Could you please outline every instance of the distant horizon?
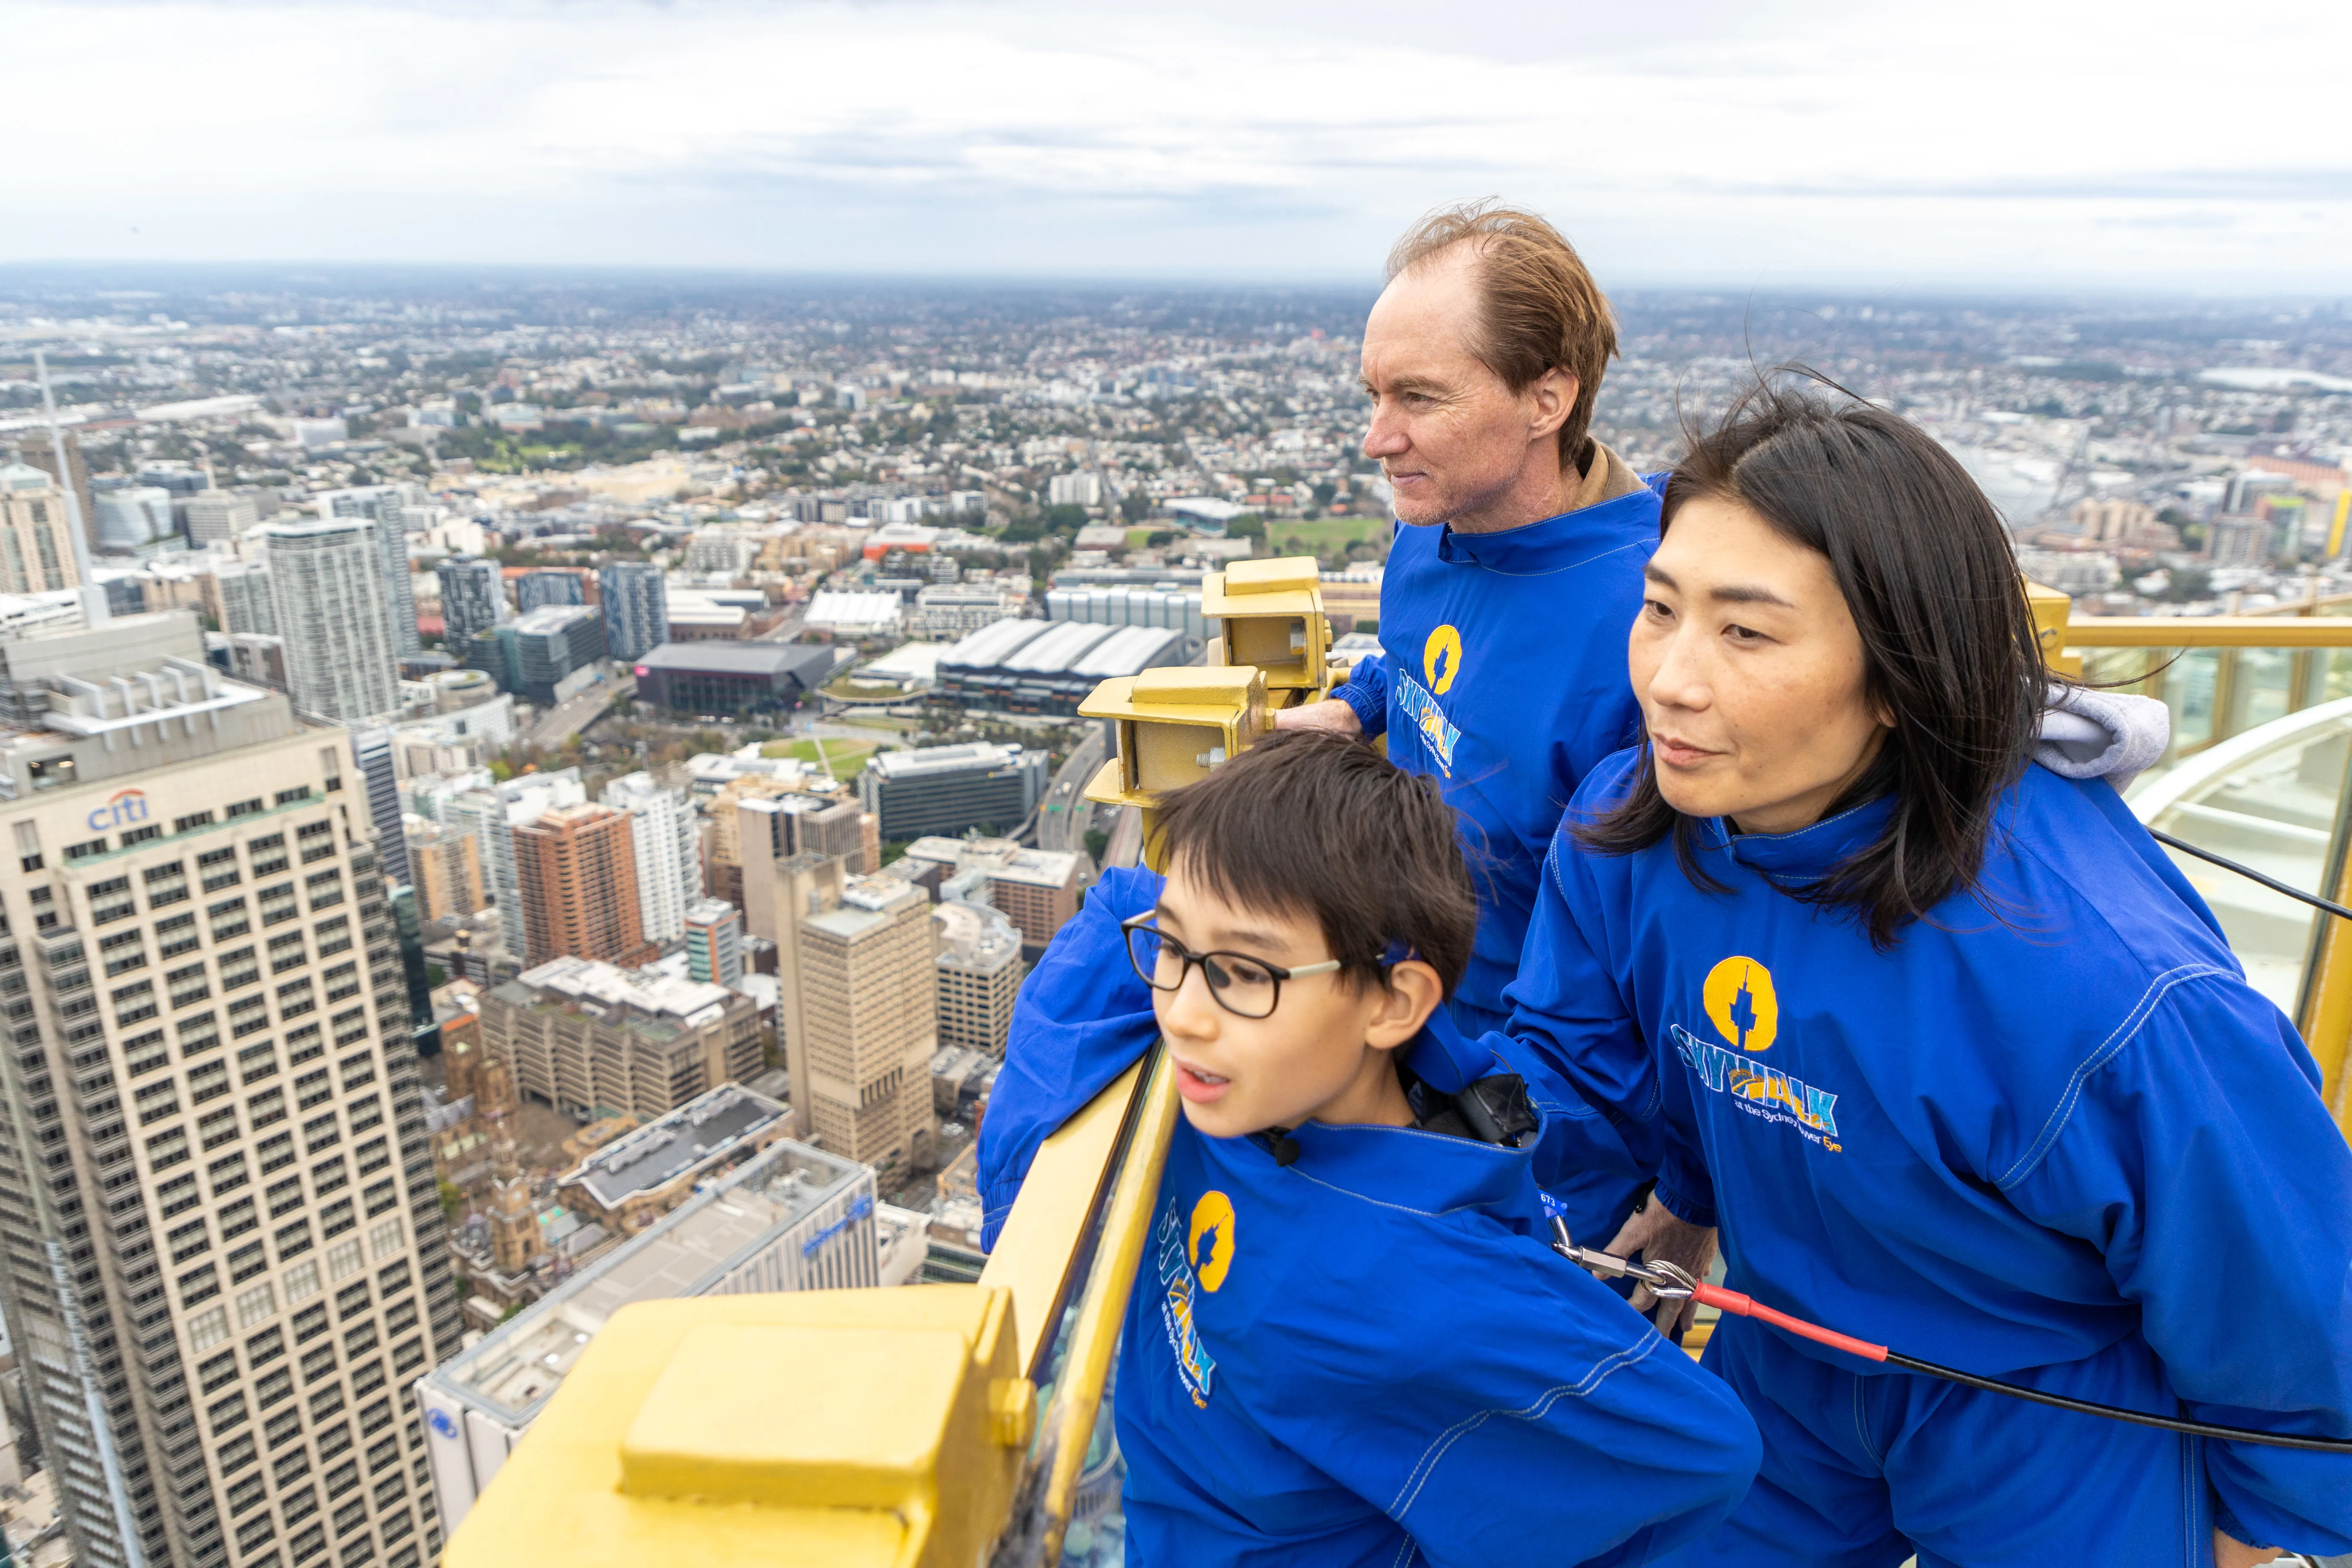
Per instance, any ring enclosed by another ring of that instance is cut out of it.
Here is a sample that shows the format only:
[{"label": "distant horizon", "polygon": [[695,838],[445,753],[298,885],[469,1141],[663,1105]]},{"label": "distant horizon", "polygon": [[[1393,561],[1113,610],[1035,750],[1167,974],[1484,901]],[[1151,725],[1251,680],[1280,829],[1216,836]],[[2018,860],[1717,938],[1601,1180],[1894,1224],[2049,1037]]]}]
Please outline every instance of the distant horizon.
[{"label": "distant horizon", "polygon": [[[58,258],[0,259],[0,295],[22,289],[44,273],[59,274],[47,287],[87,289],[90,298],[163,298],[162,290],[88,287],[110,273],[128,282],[143,273],[156,280],[271,283],[295,289],[379,279],[451,281],[471,277],[505,286],[648,282],[669,280],[835,289],[875,286],[1032,290],[1310,292],[1319,295],[1360,294],[1369,304],[1383,286],[1380,274],[1293,274],[919,270],[677,262],[480,261],[452,259]],[[2070,300],[2202,300],[2352,308],[2352,277],[2335,284],[2283,280],[2261,287],[2253,279],[1995,276],[1936,280],[1864,276],[1783,277],[1739,283],[1727,279],[1639,275],[1600,278],[1606,293],[1747,296],[1777,300],[1812,294],[1868,295],[1887,300],[1950,300],[1976,298],[2048,302]]]}]

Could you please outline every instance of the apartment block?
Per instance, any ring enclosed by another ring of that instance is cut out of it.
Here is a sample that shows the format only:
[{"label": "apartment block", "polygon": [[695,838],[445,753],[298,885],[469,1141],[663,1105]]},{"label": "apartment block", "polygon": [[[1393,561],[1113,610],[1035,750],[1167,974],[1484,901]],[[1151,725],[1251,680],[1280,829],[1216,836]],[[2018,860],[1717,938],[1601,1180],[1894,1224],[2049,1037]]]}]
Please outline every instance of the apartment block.
[{"label": "apartment block", "polygon": [[512,837],[525,939],[524,962],[535,966],[564,955],[634,967],[658,957],[658,949],[646,941],[642,929],[631,816],[607,806],[582,805],[550,809],[532,822],[512,827]]},{"label": "apartment block", "polygon": [[928,1074],[937,1038],[935,942],[929,901],[920,889],[889,879],[845,876],[842,859],[803,853],[780,866],[775,910],[787,927],[777,940],[781,1014],[801,1136],[847,1158],[879,1167],[912,1165],[927,1154],[936,1131]]},{"label": "apartment block", "polygon": [[21,595],[79,586],[80,575],[68,524],[64,497],[47,471],[25,464],[0,464],[0,591]]},{"label": "apartment block", "polygon": [[630,816],[642,933],[646,941],[666,949],[684,938],[687,908],[701,900],[703,889],[699,833],[695,815],[680,794],[657,786],[648,773],[639,772],[611,781],[600,794],[601,804]]},{"label": "apartment block", "polygon": [[490,989],[480,1000],[484,1050],[511,1063],[520,1093],[581,1117],[602,1107],[651,1121],[715,1087],[756,1076],[761,1067],[759,1007],[751,997],[719,985],[633,973],[606,963],[563,957]]},{"label": "apartment block", "polygon": [[205,665],[193,616],[180,611],[10,644],[10,681],[45,699],[35,722],[0,733],[0,816],[8,825],[0,906],[0,1297],[52,1467],[76,1563],[262,1567],[335,1562],[414,1568],[440,1544],[411,1379],[457,1350],[459,1328],[421,1107],[401,958],[353,762],[341,731],[302,723],[283,695],[230,680]]},{"label": "apartment block", "polygon": [[685,944],[692,980],[732,988],[740,984],[744,972],[743,938],[745,933],[741,912],[733,905],[719,900],[703,900],[688,906],[684,921]]},{"label": "apartment block", "polygon": [[385,563],[374,524],[365,519],[347,518],[305,524],[266,524],[255,531],[268,552],[277,631],[286,641],[292,699],[299,710],[331,720],[353,721],[396,713],[399,647],[393,635],[394,617],[387,605]]},{"label": "apartment block", "polygon": [[485,906],[486,896],[478,835],[411,816],[404,823],[421,918],[427,922],[475,913]]}]

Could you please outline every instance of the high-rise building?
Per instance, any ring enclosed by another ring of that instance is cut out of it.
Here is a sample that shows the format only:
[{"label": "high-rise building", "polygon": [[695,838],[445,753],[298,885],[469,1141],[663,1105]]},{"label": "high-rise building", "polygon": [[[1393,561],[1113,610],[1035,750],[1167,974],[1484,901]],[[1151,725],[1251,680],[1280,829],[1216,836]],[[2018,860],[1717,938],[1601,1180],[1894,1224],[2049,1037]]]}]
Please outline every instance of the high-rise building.
[{"label": "high-rise building", "polygon": [[616,659],[632,662],[667,641],[669,637],[665,580],[660,567],[649,563],[613,562],[599,570],[600,596],[608,656]]},{"label": "high-rise building", "polygon": [[982,742],[965,744],[879,752],[871,757],[857,781],[865,808],[877,816],[881,839],[901,843],[924,835],[959,835],[974,826],[1010,832],[1027,816],[1047,784],[1049,759],[1046,752]]},{"label": "high-rise building", "polygon": [[899,868],[926,864],[938,866],[940,875],[914,877],[936,891],[951,879],[961,878],[974,889],[966,895],[1005,913],[1028,945],[1043,947],[1076,912],[1094,878],[1090,861],[1077,853],[1030,849],[1006,838],[958,839],[932,835],[908,843]]},{"label": "high-rise building", "polygon": [[445,641],[452,650],[460,649],[468,639],[510,618],[500,567],[496,561],[476,557],[459,557],[441,562],[436,569],[440,584]]},{"label": "high-rise building", "polygon": [[501,946],[509,962],[522,965],[526,946],[520,890],[512,836],[513,827],[536,821],[547,809],[585,803],[585,795],[576,767],[494,784],[487,771],[411,794],[418,814],[477,835],[486,884],[500,915]]},{"label": "high-rise building", "polygon": [[253,500],[226,491],[205,489],[174,504],[184,511],[187,537],[192,545],[201,547],[210,543],[229,542],[259,521],[258,507]]},{"label": "high-rise building", "polygon": [[847,875],[867,875],[861,811],[856,801],[841,796],[788,794],[740,799],[736,805],[736,843],[741,868],[741,899],[751,934],[781,943],[787,938],[791,913],[782,892],[783,867],[798,858],[810,856],[844,860]]},{"label": "high-rise building", "polygon": [[269,572],[264,563],[239,562],[220,562],[207,580],[217,606],[213,610],[223,632],[231,635],[246,633],[275,637],[279,634]]},{"label": "high-rise building", "polygon": [[359,767],[363,797],[372,818],[381,867],[388,883],[407,886],[414,883],[402,826],[402,811],[394,752],[394,733],[387,724],[364,724],[351,726],[351,744]]},{"label": "high-rise building", "polygon": [[870,1169],[786,1139],[730,1171],[616,1250],[606,1252],[417,1384],[425,1415],[434,1487],[449,1528],[453,1530],[560,1386],[594,1335],[623,1308],[634,1302],[679,1297],[877,1286],[880,1280],[874,1173]]},{"label": "high-rise building", "polygon": [[525,971],[514,980],[492,987],[482,998],[485,1050],[511,1063],[520,1092],[561,1110],[584,1115],[599,1106],[650,1121],[719,1086],[756,1076],[761,1066],[759,1006],[750,996],[719,985],[677,979],[654,972],[633,973],[611,964],[565,957]]},{"label": "high-rise building", "polygon": [[307,523],[265,525],[256,531],[267,549],[278,634],[286,638],[291,692],[297,709],[323,718],[345,721],[384,716],[398,710],[398,658],[384,602],[383,559],[373,524],[364,520],[341,519]]},{"label": "high-rise building", "polygon": [[1001,912],[982,905],[948,900],[934,906],[931,913],[938,927],[937,979],[937,1040],[940,1047],[959,1047],[1003,1058],[1023,973],[1022,935]]},{"label": "high-rise building", "polygon": [[[20,436],[19,461],[48,474],[53,481],[69,486],[76,500],[87,546],[94,549],[97,542],[95,498],[77,432],[62,429],[54,440],[49,431],[26,432]],[[61,439],[67,473],[60,475],[56,447]]]},{"label": "high-rise building", "polygon": [[373,541],[379,553],[383,592],[383,613],[398,658],[411,658],[422,652],[403,515],[412,495],[409,487],[394,485],[359,488],[331,492],[318,499],[320,516],[363,519],[373,526]]},{"label": "high-rise building", "polygon": [[918,887],[882,878],[845,877],[841,859],[803,854],[780,868],[778,908],[788,927],[777,940],[781,1018],[801,1135],[848,1158],[884,1168],[910,1166],[927,1156],[935,1132],[929,1070],[937,1035],[935,942],[929,900]]},{"label": "high-rise building", "polygon": [[422,919],[428,922],[473,913],[483,908],[486,902],[478,835],[413,816],[404,821],[404,833]]},{"label": "high-rise building", "polygon": [[740,910],[730,903],[713,899],[698,900],[687,907],[684,926],[689,975],[696,981],[733,988],[740,984],[743,975],[743,920]]},{"label": "high-rise building", "polygon": [[26,464],[0,465],[0,591],[24,595],[80,586],[79,564],[69,535],[62,495],[48,472]]},{"label": "high-rise building", "polygon": [[665,948],[684,938],[686,909],[701,899],[703,890],[699,836],[695,815],[679,794],[656,786],[649,774],[640,772],[614,780],[600,793],[601,804],[630,814],[643,940]]},{"label": "high-rise building", "polygon": [[48,1455],[74,1561],[97,1565],[365,1562],[410,1568],[439,1547],[410,1380],[457,1350],[459,1328],[422,1115],[399,952],[352,758],[340,731],[303,724],[282,695],[230,681],[205,664],[194,616],[178,611],[10,646],[11,679],[47,684],[40,727],[0,735],[10,820],[0,989],[16,992],[8,1047],[0,1056],[0,1298]]},{"label": "high-rise building", "polygon": [[603,805],[558,807],[511,829],[524,931],[524,963],[535,966],[566,956],[632,966],[650,963],[660,954],[642,933],[631,816]]},{"label": "high-rise building", "polygon": [[577,571],[563,569],[540,569],[525,572],[516,579],[517,605],[522,613],[551,605],[583,605],[586,602],[585,588],[583,574]]}]

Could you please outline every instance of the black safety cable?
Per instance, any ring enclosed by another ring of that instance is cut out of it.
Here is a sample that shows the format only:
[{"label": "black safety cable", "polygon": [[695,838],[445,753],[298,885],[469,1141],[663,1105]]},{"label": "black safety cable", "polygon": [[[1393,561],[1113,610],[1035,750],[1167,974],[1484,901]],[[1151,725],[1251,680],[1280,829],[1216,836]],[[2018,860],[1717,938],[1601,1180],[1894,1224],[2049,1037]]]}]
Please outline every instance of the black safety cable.
[{"label": "black safety cable", "polygon": [[2206,1423],[2145,1413],[2124,1407],[2072,1398],[1990,1379],[1887,1351],[1885,1363],[2037,1404],[2127,1423],[2219,1440],[2352,1455],[2352,1439],[2311,1436]]},{"label": "black safety cable", "polygon": [[2352,921],[2352,907],[2302,890],[2244,865],[2151,826],[2148,830],[2154,838],[2169,847],[2240,874],[2273,890],[2347,921]]}]

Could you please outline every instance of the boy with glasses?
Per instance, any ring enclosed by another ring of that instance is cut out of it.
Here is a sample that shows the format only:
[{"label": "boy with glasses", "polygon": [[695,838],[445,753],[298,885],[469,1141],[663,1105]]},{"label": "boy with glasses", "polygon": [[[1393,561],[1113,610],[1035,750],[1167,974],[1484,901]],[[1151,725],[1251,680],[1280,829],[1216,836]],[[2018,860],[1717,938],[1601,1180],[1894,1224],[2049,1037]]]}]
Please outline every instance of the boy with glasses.
[{"label": "boy with glasses", "polygon": [[[1167,879],[1105,879],[1045,964],[1128,969],[1147,985],[1183,1100],[1124,1331],[1116,1405],[1130,1539],[1140,1564],[1634,1563],[1697,1536],[1742,1496],[1759,1458],[1756,1430],[1735,1399],[1600,1283],[1549,1253],[1530,1157],[1544,1123],[1517,1077],[1423,1062],[1427,1078],[1399,1064],[1467,963],[1477,910],[1450,812],[1434,786],[1337,735],[1300,731],[1271,737],[1166,803],[1159,815]],[[1131,1032],[1094,1037],[1096,1048],[1133,1060]],[[1104,1063],[1071,1063],[1073,1083],[1097,1078]]]}]

